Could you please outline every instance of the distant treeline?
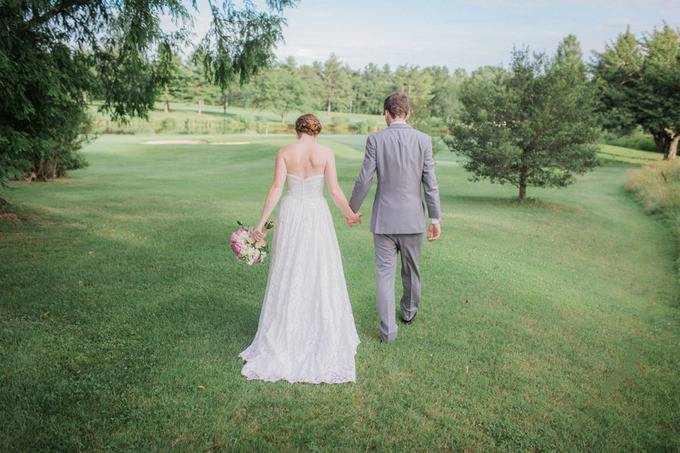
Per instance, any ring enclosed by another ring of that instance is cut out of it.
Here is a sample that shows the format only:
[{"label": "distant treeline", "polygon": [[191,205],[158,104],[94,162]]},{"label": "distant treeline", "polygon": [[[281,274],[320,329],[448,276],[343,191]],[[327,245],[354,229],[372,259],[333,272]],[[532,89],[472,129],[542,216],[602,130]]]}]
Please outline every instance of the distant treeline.
[{"label": "distant treeline", "polygon": [[202,103],[211,105],[232,106],[272,111],[278,114],[282,121],[290,111],[316,111],[379,114],[383,113],[382,102],[387,95],[398,90],[406,92],[410,97],[414,122],[426,121],[443,125],[455,114],[460,105],[458,101],[458,90],[468,75],[464,69],[450,70],[444,66],[421,67],[402,65],[393,69],[388,65],[379,66],[372,63],[360,69],[353,69],[339,60],[334,54],[324,62],[315,62],[310,65],[298,65],[292,57],[262,70],[245,84],[235,82],[223,91],[214,85],[207,82],[201,66],[188,61],[177,61],[174,75],[158,98],[169,107],[169,102]]},{"label": "distant treeline", "polygon": [[[654,148],[670,161],[676,158],[680,136],[680,31],[668,24],[637,36],[628,29],[585,62],[576,36],[566,36],[554,55],[531,52],[526,48],[513,49],[510,66],[484,66],[472,72],[440,66],[381,66],[371,63],[360,69],[351,68],[332,54],[326,61],[301,65],[290,59],[272,64],[276,44],[282,40],[283,10],[296,4],[292,1],[246,2],[237,7],[228,2],[211,8],[212,26],[184,60],[178,55],[187,38],[195,9],[174,1],[136,2],[70,1],[54,3],[28,0],[8,3],[0,17],[0,150],[0,191],[10,179],[49,180],[87,164],[77,150],[97,131],[128,133],[132,128],[175,133],[290,132],[291,117],[306,110],[318,113],[329,133],[369,133],[382,126],[382,101],[390,92],[403,91],[410,96],[413,124],[460,154],[468,156],[475,176],[525,187],[572,183],[574,175],[590,170],[595,160],[593,143],[607,132],[610,140],[641,147]],[[164,30],[160,18],[167,14],[187,22],[177,31]],[[169,111],[175,103],[192,105],[165,115],[155,111],[159,102]]]}]

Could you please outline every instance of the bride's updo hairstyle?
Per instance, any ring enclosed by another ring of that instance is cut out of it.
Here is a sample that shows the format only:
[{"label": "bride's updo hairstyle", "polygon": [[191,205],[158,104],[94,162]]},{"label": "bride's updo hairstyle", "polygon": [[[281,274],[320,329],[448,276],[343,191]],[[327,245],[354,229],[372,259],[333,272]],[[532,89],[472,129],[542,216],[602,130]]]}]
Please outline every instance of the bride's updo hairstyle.
[{"label": "bride's updo hairstyle", "polygon": [[315,115],[311,114],[306,114],[301,116],[296,120],[295,127],[296,132],[299,136],[302,134],[306,134],[312,136],[318,136],[322,129],[322,126],[319,120]]}]

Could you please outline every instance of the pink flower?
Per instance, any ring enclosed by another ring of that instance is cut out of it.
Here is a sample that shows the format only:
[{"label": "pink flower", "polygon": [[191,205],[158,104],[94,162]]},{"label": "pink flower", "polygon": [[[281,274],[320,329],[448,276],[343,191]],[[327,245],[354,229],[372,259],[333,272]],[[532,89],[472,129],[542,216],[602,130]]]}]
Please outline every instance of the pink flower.
[{"label": "pink flower", "polygon": [[237,256],[240,256],[241,252],[241,245],[236,241],[232,240],[231,243],[231,247],[234,252]]},{"label": "pink flower", "polygon": [[241,230],[240,228],[239,230],[238,230],[231,234],[230,239],[231,243],[239,241],[240,237],[239,238]]},{"label": "pink flower", "polygon": [[264,263],[267,255],[266,247],[268,242],[264,240],[257,241],[253,236],[254,230],[250,227],[240,227],[230,235],[230,245],[237,258],[250,266]]}]

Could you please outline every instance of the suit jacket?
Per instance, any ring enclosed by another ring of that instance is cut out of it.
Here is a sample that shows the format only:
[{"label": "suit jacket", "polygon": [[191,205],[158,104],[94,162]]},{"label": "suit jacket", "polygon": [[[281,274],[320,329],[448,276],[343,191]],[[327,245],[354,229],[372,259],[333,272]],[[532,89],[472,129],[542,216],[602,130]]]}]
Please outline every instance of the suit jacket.
[{"label": "suit jacket", "polygon": [[371,187],[373,175],[377,173],[377,189],[373,205],[371,223],[371,232],[378,234],[412,234],[425,232],[426,225],[424,196],[430,218],[440,219],[440,201],[432,150],[432,138],[404,123],[397,123],[368,137],[363,163],[355,184],[349,204],[353,211],[357,212]]}]

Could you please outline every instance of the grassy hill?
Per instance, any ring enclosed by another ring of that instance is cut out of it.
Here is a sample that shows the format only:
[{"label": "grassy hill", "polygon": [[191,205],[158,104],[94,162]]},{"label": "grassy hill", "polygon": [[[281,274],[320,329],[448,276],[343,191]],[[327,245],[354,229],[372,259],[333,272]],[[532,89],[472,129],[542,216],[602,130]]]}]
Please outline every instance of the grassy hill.
[{"label": "grassy hill", "polygon": [[[0,450],[195,450],[474,451],[677,451],[680,447],[680,413],[678,283],[675,265],[676,245],[667,226],[649,216],[624,188],[628,170],[659,155],[609,146],[601,148],[604,165],[564,190],[529,190],[530,202],[517,204],[513,188],[469,181],[453,155],[440,152],[437,165],[443,208],[443,240],[423,246],[423,305],[415,324],[401,327],[396,344],[382,345],[377,338],[371,236],[366,226],[346,229],[338,212],[333,209],[351,299],[360,337],[356,384],[340,386],[250,382],[241,377],[239,353],[253,340],[268,267],[246,267],[233,258],[226,241],[237,220],[255,222],[271,178],[274,153],[289,137],[212,136],[194,137],[220,143],[153,145],[143,143],[159,137],[104,136],[84,149],[91,166],[55,184],[17,184],[9,196],[19,211],[0,220],[0,359],[0,403],[5,421],[0,428]],[[363,136],[322,137],[336,151],[341,185],[348,193],[361,161]],[[362,210],[370,218],[370,202]]]}]

